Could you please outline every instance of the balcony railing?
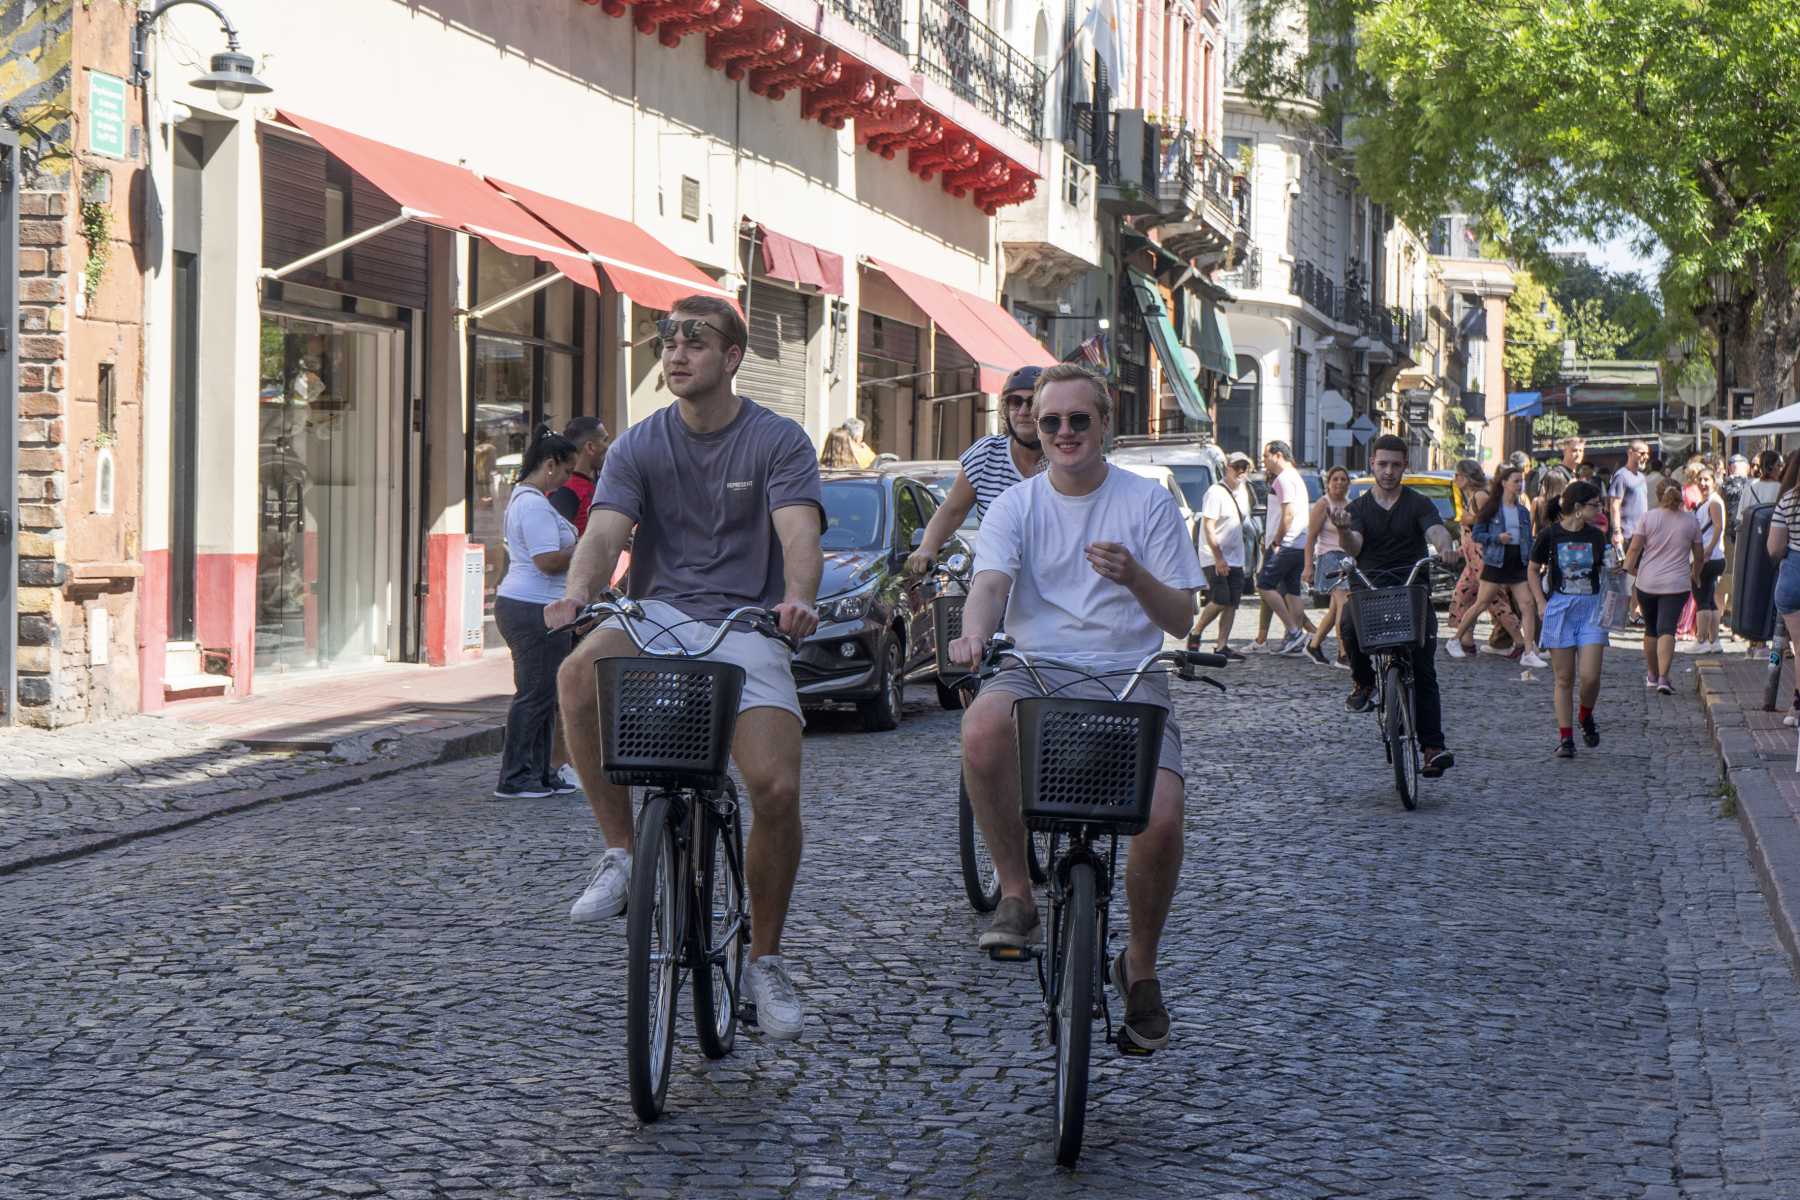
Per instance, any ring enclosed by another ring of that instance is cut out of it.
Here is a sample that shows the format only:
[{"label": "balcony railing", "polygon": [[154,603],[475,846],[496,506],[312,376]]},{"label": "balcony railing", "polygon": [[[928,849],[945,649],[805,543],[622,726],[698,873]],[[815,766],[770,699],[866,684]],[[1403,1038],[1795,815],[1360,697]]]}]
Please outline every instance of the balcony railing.
[{"label": "balcony railing", "polygon": [[906,54],[908,49],[904,36],[904,0],[828,0],[828,6],[852,24],[901,54]]},{"label": "balcony railing", "polygon": [[1297,260],[1293,265],[1289,292],[1312,306],[1330,319],[1337,320],[1340,312],[1338,286],[1328,274],[1307,260]]},{"label": "balcony railing", "polygon": [[1157,169],[1159,199],[1166,201],[1183,201],[1193,196],[1198,183],[1195,137],[1191,129],[1183,128],[1177,133],[1160,136],[1160,160]]},{"label": "balcony railing", "polygon": [[[1033,63],[962,6],[947,0],[920,0],[916,66],[991,117],[1035,142],[1041,140],[1045,75]],[[869,0],[838,0],[850,3],[865,3]]]},{"label": "balcony railing", "polygon": [[1235,208],[1233,189],[1235,170],[1230,161],[1209,143],[1203,149],[1203,155],[1199,166],[1202,189],[1207,198],[1224,209],[1231,210]]},{"label": "balcony railing", "polygon": [[1225,287],[1241,290],[1259,290],[1262,285],[1263,270],[1260,247],[1252,246],[1232,269],[1217,275],[1217,281]]}]

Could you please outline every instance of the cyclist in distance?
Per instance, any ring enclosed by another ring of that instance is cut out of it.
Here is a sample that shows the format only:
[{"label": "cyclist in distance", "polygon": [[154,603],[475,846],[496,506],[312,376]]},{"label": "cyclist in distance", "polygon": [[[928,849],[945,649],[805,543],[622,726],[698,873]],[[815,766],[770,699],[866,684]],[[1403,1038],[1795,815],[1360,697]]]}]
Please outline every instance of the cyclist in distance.
[{"label": "cyclist in distance", "polygon": [[[1195,614],[1195,595],[1205,578],[1175,500],[1155,481],[1108,465],[1102,450],[1112,407],[1104,380],[1076,364],[1046,368],[1037,380],[1033,406],[1050,468],[1001,494],[985,517],[961,636],[949,648],[952,660],[973,670],[1004,615],[1006,630],[1022,651],[1097,674],[1120,672],[1111,682],[1121,688],[1142,657],[1161,651],[1165,635],[1185,637]],[[1026,946],[1040,925],[1027,868],[1013,705],[1021,698],[1042,694],[1029,671],[1012,667],[985,682],[962,720],[964,767],[971,801],[994,862],[1002,894],[991,927],[979,938],[981,948]],[[1125,1035],[1143,1051],[1158,1050],[1168,1043],[1170,1022],[1156,975],[1156,957],[1183,858],[1183,775],[1180,731],[1171,715],[1164,734],[1149,825],[1131,844],[1126,875],[1130,942],[1108,972],[1125,999]],[[1046,685],[1062,697],[1112,699],[1105,686],[1055,669],[1039,667]],[[1167,675],[1159,671],[1145,678],[1132,698],[1169,708]]]},{"label": "cyclist in distance", "polygon": [[908,558],[906,573],[917,576],[929,570],[938,550],[963,523],[972,507],[980,519],[1003,491],[1042,470],[1043,453],[1032,407],[1033,388],[1043,368],[1029,365],[1012,371],[1001,390],[1007,432],[978,440],[960,457],[960,469],[943,502],[926,526],[920,546]]},{"label": "cyclist in distance", "polygon": [[[1410,454],[1406,441],[1388,433],[1371,442],[1370,467],[1374,482],[1370,490],[1349,505],[1350,527],[1340,534],[1342,546],[1377,587],[1398,586],[1430,546],[1446,561],[1460,556],[1436,506],[1426,496],[1402,484]],[[1445,747],[1440,693],[1434,665],[1437,642],[1435,609],[1427,608],[1432,628],[1424,646],[1411,651],[1416,726],[1423,763],[1419,773],[1426,777],[1439,777],[1454,764],[1454,755]],[[1352,713],[1372,708],[1375,676],[1371,658],[1361,650],[1353,621],[1344,622],[1339,634],[1351,662],[1353,689],[1344,706]]]},{"label": "cyclist in distance", "polygon": [[[734,393],[733,381],[748,339],[738,311],[720,298],[688,296],[658,326],[663,376],[677,401],[629,428],[610,448],[593,496],[589,522],[568,572],[564,599],[547,607],[544,620],[553,627],[568,623],[603,591],[634,528],[628,592],[646,611],[640,633],[679,626],[657,640],[699,649],[730,611],[749,604],[775,610],[781,632],[802,640],[817,627],[815,603],[823,565],[820,540],[824,513],[818,464],[811,442],[800,425]],[[748,629],[728,634],[710,658],[738,664],[746,674],[731,754],[748,788],[754,817],[746,852],[746,875],[754,919],[746,986],[763,1031],[784,1040],[799,1036],[805,1010],[780,955],[780,940],[802,851],[799,799],[802,716],[787,649]],[[634,837],[629,790],[609,782],[603,769],[595,660],[639,653],[613,617],[588,636],[564,662],[558,681],[565,740],[607,846],[586,889],[571,907],[572,920],[590,922],[617,916],[625,908]]]}]

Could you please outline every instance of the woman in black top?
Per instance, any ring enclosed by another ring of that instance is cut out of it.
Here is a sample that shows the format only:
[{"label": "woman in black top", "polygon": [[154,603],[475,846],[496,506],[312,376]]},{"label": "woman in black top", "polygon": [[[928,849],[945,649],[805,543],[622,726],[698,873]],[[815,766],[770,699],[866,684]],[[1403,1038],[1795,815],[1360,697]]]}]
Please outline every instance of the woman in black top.
[{"label": "woman in black top", "polygon": [[1592,711],[1599,692],[1604,650],[1610,638],[1599,620],[1603,603],[1603,574],[1609,564],[1610,540],[1593,523],[1603,504],[1598,486],[1579,479],[1546,505],[1547,522],[1532,541],[1530,581],[1542,618],[1539,645],[1550,652],[1555,677],[1554,704],[1560,737],[1556,757],[1574,757],[1572,698],[1578,667],[1580,695],[1579,720],[1585,744],[1591,748],[1600,743]]}]

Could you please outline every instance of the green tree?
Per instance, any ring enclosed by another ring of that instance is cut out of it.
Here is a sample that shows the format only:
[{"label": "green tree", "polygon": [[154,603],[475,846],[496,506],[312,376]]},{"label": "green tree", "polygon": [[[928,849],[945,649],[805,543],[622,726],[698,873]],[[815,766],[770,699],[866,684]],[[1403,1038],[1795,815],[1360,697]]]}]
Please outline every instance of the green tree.
[{"label": "green tree", "polygon": [[1606,317],[1602,301],[1598,298],[1577,300],[1572,307],[1565,308],[1563,340],[1573,339],[1576,343],[1576,357],[1589,360],[1611,360],[1616,358],[1619,347],[1626,342],[1628,334],[1622,326]]},{"label": "green tree", "polygon": [[1563,438],[1576,435],[1580,432],[1576,421],[1562,413],[1548,413],[1533,419],[1532,428],[1534,439],[1542,441],[1558,442]]},{"label": "green tree", "polygon": [[[1502,5],[1453,0],[1242,0],[1250,37],[1236,72],[1247,92],[1272,106],[1316,94],[1319,130],[1331,130],[1348,115],[1359,177],[1370,193],[1416,229],[1447,210],[1478,213],[1514,253],[1532,258],[1567,236],[1605,237],[1635,221],[1665,247],[1671,257],[1662,282],[1665,306],[1721,316],[1751,347],[1760,406],[1772,403],[1800,352],[1800,49],[1800,7],[1787,0],[1557,0]],[[1724,272],[1734,281],[1719,302],[1709,281]]]},{"label": "green tree", "polygon": [[1547,384],[1555,377],[1560,363],[1563,315],[1546,288],[1527,270],[1516,274],[1516,292],[1508,299],[1503,364],[1510,390],[1536,390]]},{"label": "green tree", "polygon": [[[1581,258],[1559,260],[1557,273],[1551,284],[1551,293],[1567,317],[1571,334],[1581,344],[1577,352],[1584,358],[1658,359],[1663,355],[1667,339],[1663,307],[1643,277],[1635,272],[1613,272]],[[1603,352],[1590,349],[1603,343],[1607,347]]]}]

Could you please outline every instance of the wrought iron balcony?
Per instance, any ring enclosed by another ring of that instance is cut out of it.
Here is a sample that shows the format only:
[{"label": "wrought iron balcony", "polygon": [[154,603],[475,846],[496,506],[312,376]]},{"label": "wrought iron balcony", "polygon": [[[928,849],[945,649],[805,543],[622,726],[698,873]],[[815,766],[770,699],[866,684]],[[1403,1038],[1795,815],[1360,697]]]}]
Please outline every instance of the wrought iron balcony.
[{"label": "wrought iron balcony", "polygon": [[1240,290],[1258,290],[1262,287],[1263,271],[1260,247],[1252,246],[1232,269],[1217,275],[1215,280],[1225,287]]},{"label": "wrought iron balcony", "polygon": [[904,36],[905,0],[827,0],[828,7],[862,30],[901,54],[906,54],[908,49]]},{"label": "wrought iron balcony", "polygon": [[1158,198],[1167,208],[1173,205],[1187,211],[1198,199],[1198,173],[1194,132],[1190,129],[1183,128],[1176,132],[1159,131],[1159,161],[1156,172]]},{"label": "wrought iron balcony", "polygon": [[1202,159],[1199,166],[1202,188],[1207,199],[1227,210],[1236,211],[1233,185],[1235,169],[1229,160],[1212,145],[1208,144],[1202,148]]},{"label": "wrought iron balcony", "polygon": [[[950,0],[920,0],[916,66],[991,117],[1034,142],[1041,141],[1045,74],[969,11]],[[870,3],[874,0],[835,0],[850,3]]]},{"label": "wrought iron balcony", "polygon": [[1340,311],[1338,286],[1326,272],[1305,260],[1298,260],[1293,265],[1290,283],[1290,293],[1306,302],[1330,319],[1337,320]]}]

